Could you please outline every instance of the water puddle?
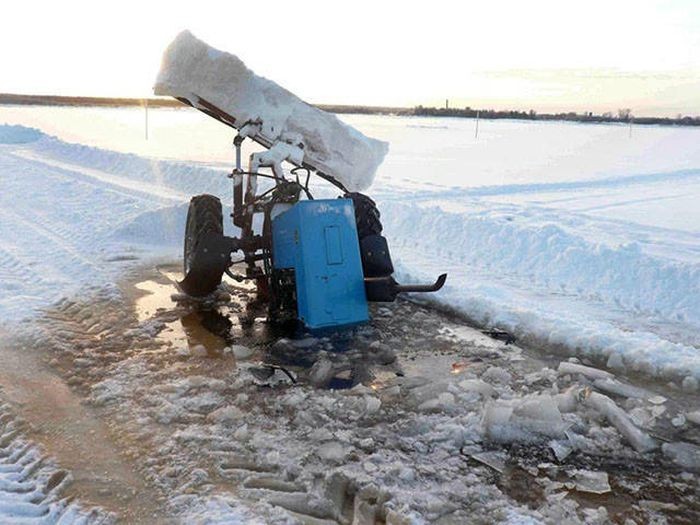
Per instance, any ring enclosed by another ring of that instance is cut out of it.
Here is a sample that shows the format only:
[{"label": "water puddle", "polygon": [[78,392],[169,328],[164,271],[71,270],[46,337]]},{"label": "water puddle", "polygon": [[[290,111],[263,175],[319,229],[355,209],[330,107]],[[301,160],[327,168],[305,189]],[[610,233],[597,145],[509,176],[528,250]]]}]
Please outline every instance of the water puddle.
[{"label": "water puddle", "polygon": [[201,301],[190,298],[180,293],[175,283],[183,278],[180,273],[168,266],[158,268],[158,274],[133,284],[132,293],[134,310],[139,323],[154,323],[154,342],[164,351],[203,357],[221,358],[230,345],[242,345],[257,349],[265,346],[279,336],[277,329],[266,322],[265,309],[255,301],[255,287],[247,283],[224,282],[227,293],[222,292],[218,299]]},{"label": "water puddle", "polygon": [[188,348],[193,354],[205,354],[210,357],[221,357],[225,348],[231,341],[231,331],[233,324],[231,320],[216,309],[204,309],[189,311],[184,310],[171,298],[177,291],[173,283],[162,283],[151,280],[147,280],[134,284],[135,288],[145,293],[135,300],[134,305],[138,320],[143,323],[159,315],[165,323],[165,327],[155,336],[155,341],[169,348],[174,347]]},{"label": "water puddle", "polygon": [[316,383],[319,388],[338,389],[351,388],[368,378],[367,367],[363,366],[366,356],[360,349],[368,345],[359,341],[357,331],[353,329],[333,331],[313,336],[294,327],[281,327],[267,321],[265,305],[256,302],[254,286],[228,282],[225,287],[228,292],[221,300],[204,302],[194,300],[181,295],[175,285],[182,275],[173,270],[159,268],[159,275],[133,284],[136,291],[133,301],[135,313],[140,323],[156,323],[157,331],[153,339],[159,348],[158,352],[167,352],[198,357],[231,358],[231,352],[227,353],[227,347],[244,346],[252,350],[242,359],[266,369],[275,367],[292,370],[303,382],[316,372],[313,367],[322,354],[330,363],[329,375]]}]

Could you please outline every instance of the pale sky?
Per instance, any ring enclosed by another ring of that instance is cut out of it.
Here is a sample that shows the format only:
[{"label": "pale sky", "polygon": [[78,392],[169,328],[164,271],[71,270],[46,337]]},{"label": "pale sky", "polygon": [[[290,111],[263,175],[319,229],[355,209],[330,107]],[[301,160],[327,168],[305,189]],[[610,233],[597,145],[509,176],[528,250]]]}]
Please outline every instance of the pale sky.
[{"label": "pale sky", "polygon": [[537,110],[614,111],[622,107],[632,108],[635,115],[700,115],[700,0],[645,1],[609,0],[526,0],[522,1],[484,0],[478,2],[353,0],[346,2],[294,0],[280,1],[206,1],[39,1],[26,0],[0,2],[0,92],[75,95],[150,96],[163,50],[179,31],[187,29],[211,45],[238,55],[255,72],[270,78],[309,102],[395,106],[442,105],[448,97],[452,106],[508,108]]}]

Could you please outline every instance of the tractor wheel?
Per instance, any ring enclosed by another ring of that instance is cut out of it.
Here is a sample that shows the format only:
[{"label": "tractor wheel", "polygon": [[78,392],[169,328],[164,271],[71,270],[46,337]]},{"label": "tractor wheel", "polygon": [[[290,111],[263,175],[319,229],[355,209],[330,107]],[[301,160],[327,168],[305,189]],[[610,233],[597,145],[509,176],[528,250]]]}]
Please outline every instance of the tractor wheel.
[{"label": "tractor wheel", "polygon": [[[185,277],[191,272],[194,274],[211,271],[204,268],[193,268],[193,262],[198,246],[205,233],[216,233],[223,234],[223,218],[221,201],[215,196],[205,194],[193,197],[190,202],[187,217],[184,243],[183,266]],[[203,296],[214,291],[221,281],[222,273],[216,275],[197,276],[198,285],[196,290],[188,291],[189,295]]]},{"label": "tractor wheel", "polygon": [[380,235],[383,229],[380,219],[380,213],[374,201],[369,197],[363,194],[355,192],[346,193],[344,197],[352,200],[354,206],[357,230],[359,241],[370,235]]}]

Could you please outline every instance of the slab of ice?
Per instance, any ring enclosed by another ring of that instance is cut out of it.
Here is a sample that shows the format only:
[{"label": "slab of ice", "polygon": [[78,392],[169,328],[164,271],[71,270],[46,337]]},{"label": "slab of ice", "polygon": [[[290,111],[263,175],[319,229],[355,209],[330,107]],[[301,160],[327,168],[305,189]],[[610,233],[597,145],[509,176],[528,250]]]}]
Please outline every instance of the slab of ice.
[{"label": "slab of ice", "polygon": [[700,411],[694,411],[686,414],[686,419],[692,423],[696,425],[700,425]]},{"label": "slab of ice", "polygon": [[497,396],[497,392],[494,387],[487,383],[479,379],[466,379],[458,383],[459,387],[468,392],[475,392],[481,395],[484,399],[488,398],[492,398]]},{"label": "slab of ice", "polygon": [[606,472],[599,472],[582,469],[574,471],[575,486],[577,491],[586,492],[596,494],[604,494],[610,492],[611,488],[609,484],[608,475]]},{"label": "slab of ice", "polygon": [[570,362],[561,362],[558,368],[559,374],[580,374],[592,380],[601,379],[613,379],[614,375],[608,372],[595,368]]},{"label": "slab of ice", "polygon": [[599,390],[603,392],[629,398],[648,399],[656,396],[647,390],[623,383],[614,379],[595,379],[592,384]]},{"label": "slab of ice", "polygon": [[556,402],[550,395],[532,395],[518,399],[497,401],[489,400],[485,405],[481,423],[484,434],[492,441],[501,442],[533,442],[538,441],[545,437],[556,438],[564,438],[568,425],[563,419]]},{"label": "slab of ice", "polygon": [[155,94],[186,98],[198,108],[200,98],[212,104],[235,118],[237,128],[249,121],[262,120],[261,135],[270,142],[292,136],[300,138],[304,145],[305,160],[325,173],[334,177],[352,191],[363,190],[370,186],[377,170],[388,150],[388,143],[367,137],[339,120],[336,116],[313,107],[272,81],[254,74],[237,56],[212,48],[187,31],[182,31],[165,51],[154,90]]},{"label": "slab of ice", "polygon": [[671,443],[664,443],[662,446],[662,450],[664,454],[685,469],[695,472],[700,472],[700,447],[691,443],[683,442],[673,442]]},{"label": "slab of ice", "polygon": [[507,456],[503,451],[484,451],[486,452],[475,453],[471,455],[471,458],[478,462],[490,467],[500,473],[505,472]]},{"label": "slab of ice", "polygon": [[596,392],[592,392],[584,399],[584,403],[594,409],[608,420],[626,439],[631,444],[633,448],[639,452],[647,452],[657,448],[657,444],[651,437],[636,426],[634,424],[626,412],[619,407],[613,400],[606,396]]},{"label": "slab of ice", "polygon": [[573,449],[568,442],[564,441],[553,440],[548,443],[558,461],[562,461],[568,457],[573,451]]}]

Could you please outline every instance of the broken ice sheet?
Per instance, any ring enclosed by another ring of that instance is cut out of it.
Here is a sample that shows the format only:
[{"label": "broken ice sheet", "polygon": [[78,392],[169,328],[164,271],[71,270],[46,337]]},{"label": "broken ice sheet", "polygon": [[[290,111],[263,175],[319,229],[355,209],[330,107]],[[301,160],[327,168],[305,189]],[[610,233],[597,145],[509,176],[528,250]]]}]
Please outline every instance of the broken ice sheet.
[{"label": "broken ice sheet", "polygon": [[656,395],[649,398],[648,397],[648,401],[656,405],[659,405],[664,403],[668,400],[664,397],[659,395]]},{"label": "broken ice sheet", "polygon": [[692,423],[696,425],[700,425],[700,411],[694,411],[686,414],[686,419]]},{"label": "broken ice sheet", "polygon": [[499,442],[530,442],[539,440],[543,436],[554,438],[565,438],[565,432],[569,425],[563,419],[556,403],[550,395],[532,395],[517,399],[504,401],[497,401],[489,400],[485,406],[481,422],[483,431],[489,439]]},{"label": "broken ice sheet", "polygon": [[583,469],[578,469],[573,472],[573,476],[575,481],[575,487],[577,491],[598,494],[604,494],[611,491],[607,473],[587,470]]},{"label": "broken ice sheet", "polygon": [[569,374],[573,375],[580,374],[592,380],[601,379],[613,379],[614,375],[606,371],[570,362],[564,361],[559,364],[558,371],[559,375]]},{"label": "broken ice sheet", "polygon": [[482,396],[484,399],[496,397],[497,396],[497,392],[494,387],[487,383],[479,379],[466,379],[458,383],[458,386],[462,389],[468,392],[475,392]]},{"label": "broken ice sheet", "polygon": [[644,389],[623,383],[614,379],[597,379],[593,381],[594,387],[602,392],[628,398],[649,399],[655,396],[650,392]]},{"label": "broken ice sheet", "polygon": [[505,453],[501,451],[487,451],[471,454],[470,457],[476,461],[485,465],[493,469],[502,474],[505,470],[507,457]]},{"label": "broken ice sheet", "polygon": [[553,440],[548,443],[558,461],[560,462],[570,455],[573,450],[573,448],[568,441],[563,441]]},{"label": "broken ice sheet", "polygon": [[675,442],[673,443],[666,443],[662,445],[662,450],[665,456],[666,456],[685,469],[695,472],[700,472],[700,446],[685,442]]},{"label": "broken ice sheet", "polygon": [[638,428],[632,421],[626,412],[619,407],[613,400],[604,395],[594,392],[589,392],[585,398],[584,403],[606,418],[609,423],[615,427],[634,449],[641,453],[648,452],[658,447],[657,444],[649,435]]}]

